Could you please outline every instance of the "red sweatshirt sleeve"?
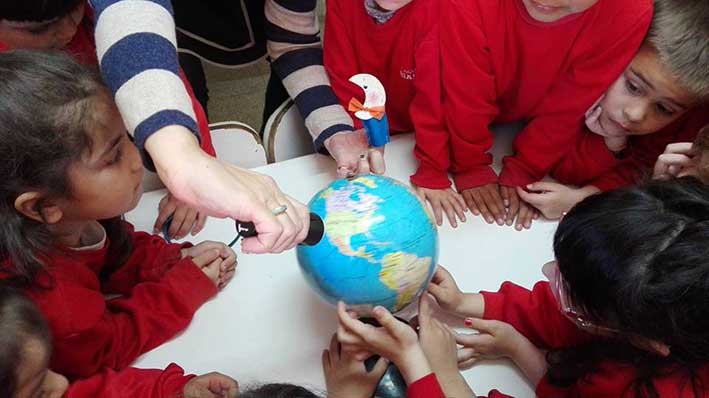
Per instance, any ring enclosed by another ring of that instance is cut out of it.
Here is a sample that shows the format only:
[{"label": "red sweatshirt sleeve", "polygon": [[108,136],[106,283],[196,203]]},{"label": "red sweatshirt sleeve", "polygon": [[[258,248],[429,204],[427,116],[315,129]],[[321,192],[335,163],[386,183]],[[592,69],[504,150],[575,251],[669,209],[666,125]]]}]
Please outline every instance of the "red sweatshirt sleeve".
[{"label": "red sweatshirt sleeve", "polygon": [[[158,235],[154,235],[143,232],[132,232],[132,252],[126,263],[116,271],[102,288],[105,293],[128,295],[136,284],[143,282],[158,282],[166,272],[181,260],[181,249],[185,246],[178,244],[172,244],[168,243]],[[133,227],[126,223],[131,232]]]},{"label": "red sweatshirt sleeve", "polygon": [[[488,152],[494,142],[488,125],[497,117],[499,111],[496,100],[495,78],[484,33],[480,27],[479,16],[472,12],[472,8],[464,6],[460,2],[450,1],[443,5],[443,21],[446,21],[446,27],[440,31],[441,74],[444,91],[443,109],[450,136],[451,158],[451,170],[458,191],[488,184],[497,181],[497,176],[490,166],[493,158]],[[439,159],[437,170],[442,169],[448,159]],[[427,165],[423,164],[419,169],[421,173],[429,173],[426,169]],[[430,153],[436,153],[435,148],[425,150]],[[430,143],[416,144],[422,146]]]},{"label": "red sweatshirt sleeve", "polygon": [[[550,172],[553,166],[570,150],[580,135],[579,127],[583,120],[584,113],[622,72],[630,62],[642,42],[651,20],[652,10],[648,9],[644,15],[638,15],[636,20],[624,24],[611,21],[604,24],[599,23],[596,32],[604,36],[604,41],[610,45],[603,47],[595,46],[584,54],[576,54],[577,61],[571,64],[565,73],[552,88],[535,111],[529,123],[514,141],[515,155],[506,157],[503,161],[503,169],[499,177],[500,184],[510,186],[523,186],[541,179]],[[581,34],[594,34],[593,30]]]},{"label": "red sweatshirt sleeve", "polygon": [[531,291],[515,284],[510,282],[504,282],[498,292],[482,292],[485,304],[484,319],[495,319],[509,323],[538,347],[545,349],[559,348],[579,344],[588,340],[590,336],[582,332],[559,311],[557,302],[552,293],[547,282],[538,282]]},{"label": "red sweatshirt sleeve", "polygon": [[[363,91],[348,80],[350,77],[359,73],[357,55],[351,42],[351,35],[347,29],[352,23],[347,21],[347,15],[343,15],[340,1],[327,1],[326,6],[325,32],[323,42],[323,60],[324,66],[329,76],[332,88],[341,105],[347,110],[350,99],[354,97],[363,102]],[[355,130],[363,128],[362,122],[358,118],[352,117]]]},{"label": "red sweatshirt sleeve", "polygon": [[184,386],[195,376],[184,375],[182,368],[174,364],[170,364],[166,370],[129,368],[118,372],[108,369],[92,377],[74,382],[65,394],[65,398],[174,398],[182,396]]},{"label": "red sweatshirt sleeve", "polygon": [[407,391],[407,398],[444,398],[445,396],[437,379],[435,374],[432,373],[415,381],[408,386]]},{"label": "red sweatshirt sleeve", "polygon": [[44,311],[65,314],[63,319],[52,325],[54,348],[51,364],[52,369],[71,378],[90,376],[105,367],[119,370],[128,366],[140,355],[162,344],[187,327],[197,309],[217,293],[216,287],[190,259],[184,259],[167,272],[159,282],[147,282],[137,285],[129,296],[106,301],[100,291],[92,290],[80,285],[58,284],[51,293],[40,297],[40,307]]},{"label": "red sweatshirt sleeve", "polygon": [[449,135],[444,122],[441,80],[440,49],[439,25],[437,21],[430,31],[418,46],[415,53],[416,71],[416,79],[414,79],[415,95],[409,107],[409,114],[415,129],[415,146],[414,153],[419,162],[419,166],[415,174],[410,179],[415,184],[426,188],[443,189],[450,187],[451,183],[448,176],[448,170],[450,166]]},{"label": "red sweatshirt sleeve", "polygon": [[618,163],[618,160],[608,148],[603,137],[588,131],[583,131],[578,139],[574,148],[556,165],[551,173],[552,177],[562,184],[583,185],[600,176],[613,170]]}]

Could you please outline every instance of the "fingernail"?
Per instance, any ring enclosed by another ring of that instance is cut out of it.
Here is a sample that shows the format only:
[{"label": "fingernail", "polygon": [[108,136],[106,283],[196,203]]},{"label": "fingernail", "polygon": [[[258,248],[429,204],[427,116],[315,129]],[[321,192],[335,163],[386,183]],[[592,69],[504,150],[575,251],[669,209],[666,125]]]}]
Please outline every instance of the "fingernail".
[{"label": "fingernail", "polygon": [[527,186],[526,184],[526,188],[531,189],[532,189],[533,185],[532,184],[528,184]]},{"label": "fingernail", "polygon": [[503,225],[504,223],[504,219],[500,218],[498,218],[497,221],[498,225]]},{"label": "fingernail", "polygon": [[469,328],[471,328],[473,324],[473,320],[470,318],[466,318],[464,321],[464,325]]},{"label": "fingernail", "polygon": [[493,223],[493,219],[488,217],[487,219],[486,217],[486,222],[489,224]]},{"label": "fingernail", "polygon": [[505,199],[504,201],[503,199],[503,203],[505,207],[509,207],[510,203],[509,204],[509,200]]}]

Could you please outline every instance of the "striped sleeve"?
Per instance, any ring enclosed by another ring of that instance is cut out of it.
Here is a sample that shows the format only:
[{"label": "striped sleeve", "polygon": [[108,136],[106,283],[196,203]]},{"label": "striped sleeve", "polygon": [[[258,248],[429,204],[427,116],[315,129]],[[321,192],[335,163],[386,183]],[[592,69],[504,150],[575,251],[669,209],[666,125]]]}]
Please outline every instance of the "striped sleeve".
[{"label": "striped sleeve", "polygon": [[190,98],[180,78],[176,44],[175,25],[170,0],[89,0],[94,10],[96,48],[102,76],[113,94],[128,131],[134,138],[148,168],[155,169],[144,147],[149,136],[164,127],[172,125],[181,125],[192,131],[199,141],[199,130]]},{"label": "striped sleeve", "polygon": [[316,0],[265,0],[266,30],[269,55],[273,61],[272,68],[282,81],[288,93],[294,100],[313,138],[316,151],[323,151],[324,140],[336,133],[353,130],[352,120],[339,103],[331,88],[329,79],[323,65],[323,56],[319,33],[318,19],[315,12]]}]

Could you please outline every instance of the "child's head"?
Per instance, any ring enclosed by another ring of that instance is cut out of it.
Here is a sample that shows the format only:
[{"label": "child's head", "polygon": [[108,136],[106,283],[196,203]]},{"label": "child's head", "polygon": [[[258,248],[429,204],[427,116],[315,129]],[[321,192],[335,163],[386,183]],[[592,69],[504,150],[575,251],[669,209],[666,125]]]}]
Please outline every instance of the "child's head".
[{"label": "child's head", "polygon": [[68,386],[67,380],[62,376],[50,371],[47,367],[51,353],[51,338],[49,330],[42,316],[38,310],[29,300],[13,289],[0,285],[0,397],[17,398],[61,397]]},{"label": "child's head", "polygon": [[17,273],[29,279],[34,272],[24,272],[36,267],[55,241],[55,237],[89,221],[111,219],[135,207],[142,193],[141,184],[143,170],[137,149],[128,138],[123,122],[109,93],[96,73],[79,65],[67,55],[26,51],[15,51],[0,54],[0,153],[4,154],[0,167],[0,252],[0,258],[11,258]]},{"label": "child's head", "polygon": [[641,349],[655,353],[669,361],[690,367],[705,363],[709,358],[709,340],[706,335],[709,326],[709,257],[709,188],[692,177],[668,181],[651,181],[642,185],[592,196],[578,204],[562,219],[554,238],[554,250],[560,274],[561,297],[578,317],[572,317],[576,324],[593,332],[595,328],[607,337],[616,337]]},{"label": "child's head", "polygon": [[600,104],[603,111],[598,121],[610,135],[641,135],[657,132],[681,116],[693,106],[709,97],[709,28],[709,3],[705,0],[655,0],[655,9],[651,26],[643,45],[624,73],[609,88]]},{"label": "child's head", "polygon": [[260,386],[239,394],[239,398],[319,398],[319,396],[303,387],[291,384],[277,383],[273,383]]},{"label": "child's head", "polygon": [[66,47],[76,33],[78,25],[84,16],[86,0],[23,0],[21,1],[6,1],[0,2],[0,42],[12,49],[28,48],[35,49],[60,49]]},{"label": "child's head", "polygon": [[585,11],[597,3],[600,0],[522,0],[523,3],[529,15],[534,19],[540,22],[550,23],[561,19],[567,16]]}]

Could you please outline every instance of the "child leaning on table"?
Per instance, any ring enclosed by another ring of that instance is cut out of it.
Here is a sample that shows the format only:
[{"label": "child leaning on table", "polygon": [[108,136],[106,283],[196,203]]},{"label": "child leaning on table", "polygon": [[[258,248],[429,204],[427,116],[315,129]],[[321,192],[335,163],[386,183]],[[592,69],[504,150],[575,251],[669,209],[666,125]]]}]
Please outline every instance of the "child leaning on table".
[{"label": "child leaning on table", "polygon": [[[706,331],[709,324],[709,250],[706,242],[709,232],[709,188],[692,177],[667,181],[654,180],[637,187],[626,188],[589,197],[572,209],[561,221],[554,237],[555,261],[545,264],[542,271],[550,281],[537,283],[531,291],[506,281],[498,292],[462,293],[449,273],[443,268],[438,269],[428,290],[443,308],[470,319],[469,324],[480,331],[480,335],[458,336],[458,343],[469,346],[462,360],[489,355],[503,355],[512,358],[536,386],[536,393],[539,398],[620,396],[641,398],[652,397],[701,397],[709,379],[709,342]],[[546,358],[531,347],[529,341],[535,346],[548,351]],[[528,354],[520,357],[518,347],[522,347]],[[519,338],[514,329],[527,338]]]},{"label": "child leaning on table", "polygon": [[[119,370],[131,364],[139,355],[160,345],[188,326],[195,311],[233,277],[236,264],[236,254],[223,243],[203,242],[195,246],[168,244],[158,236],[134,231],[132,225],[122,220],[122,214],[134,208],[140,199],[143,168],[137,149],[130,140],[111,96],[97,74],[62,53],[47,53],[19,50],[0,54],[0,153],[4,154],[0,167],[0,277],[25,292],[44,314],[55,340],[50,367],[72,379],[89,376],[104,368]],[[123,295],[114,299],[105,299],[106,293]]]},{"label": "child leaning on table", "polygon": [[[575,148],[557,164],[551,174],[559,183],[539,182],[528,185],[526,190],[518,189],[519,196],[536,207],[548,218],[556,219],[575,204],[589,195],[637,182],[650,172],[658,157],[669,144],[689,141],[690,146],[700,128],[709,122],[709,25],[709,4],[704,0],[655,0],[653,19],[644,43],[630,64],[586,115],[586,126]],[[572,184],[580,187],[568,186],[563,184]]]},{"label": "child leaning on table", "polygon": [[[97,52],[94,39],[94,12],[87,0],[25,0],[21,1],[0,1],[0,52],[17,49],[60,50],[67,52],[84,65],[98,67]],[[202,229],[206,221],[206,216],[181,202],[168,192],[159,204],[159,214],[155,223],[155,232],[159,231],[168,217],[173,216],[168,235],[175,238],[182,238],[190,232],[194,235]],[[174,73],[179,74],[185,88],[190,96],[191,107],[198,125],[193,128],[199,132],[201,149],[215,157],[215,152],[211,140],[211,135],[205,111],[197,100],[189,83],[176,64]]]}]

